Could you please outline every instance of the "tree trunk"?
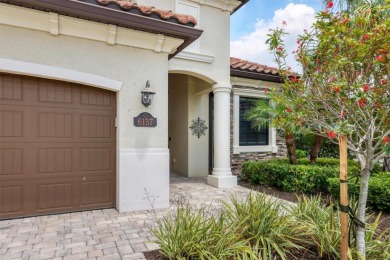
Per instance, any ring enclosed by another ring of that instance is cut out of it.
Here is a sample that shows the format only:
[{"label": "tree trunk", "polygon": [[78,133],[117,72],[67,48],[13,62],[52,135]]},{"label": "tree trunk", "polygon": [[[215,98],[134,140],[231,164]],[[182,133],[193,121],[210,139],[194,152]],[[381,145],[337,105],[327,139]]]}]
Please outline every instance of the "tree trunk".
[{"label": "tree trunk", "polygon": [[390,172],[390,156],[386,156],[385,158],[384,156],[383,167],[383,171],[386,172]]},{"label": "tree trunk", "polygon": [[287,149],[289,159],[291,164],[295,165],[297,164],[296,147],[296,141],[295,137],[293,133],[286,132],[285,135],[285,141]]},{"label": "tree trunk", "polygon": [[317,135],[316,135],[313,141],[312,146],[310,152],[310,162],[313,163],[317,160],[319,152],[324,142],[325,138],[323,136]]},{"label": "tree trunk", "polygon": [[[365,214],[367,201],[368,191],[368,183],[370,175],[370,173],[369,164],[367,164],[363,170],[363,172],[361,177],[361,181],[359,197],[358,205],[357,218],[359,220],[363,223],[365,223]],[[365,239],[365,228],[358,225],[356,230],[356,241],[357,251],[362,255],[364,260],[366,256]]]}]

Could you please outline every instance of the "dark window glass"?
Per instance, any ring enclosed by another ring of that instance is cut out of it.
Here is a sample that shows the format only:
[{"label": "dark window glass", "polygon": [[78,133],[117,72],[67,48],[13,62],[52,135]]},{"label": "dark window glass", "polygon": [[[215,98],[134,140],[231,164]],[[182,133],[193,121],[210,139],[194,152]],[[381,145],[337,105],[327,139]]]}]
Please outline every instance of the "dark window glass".
[{"label": "dark window glass", "polygon": [[239,145],[242,146],[269,145],[269,130],[268,125],[262,129],[258,130],[253,128],[250,120],[247,120],[245,116],[248,111],[253,107],[258,99],[254,98],[240,97],[239,118]]}]

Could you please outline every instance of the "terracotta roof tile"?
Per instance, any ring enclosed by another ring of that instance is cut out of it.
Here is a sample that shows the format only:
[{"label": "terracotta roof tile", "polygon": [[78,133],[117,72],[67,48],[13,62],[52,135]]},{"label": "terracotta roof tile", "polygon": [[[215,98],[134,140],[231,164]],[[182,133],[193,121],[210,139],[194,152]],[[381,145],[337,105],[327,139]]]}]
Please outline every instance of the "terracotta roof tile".
[{"label": "terracotta roof tile", "polygon": [[231,57],[230,60],[230,67],[233,69],[238,69],[244,71],[255,72],[263,74],[266,74],[279,75],[279,69],[273,67],[269,67],[265,65],[260,64],[237,58]]},{"label": "terracotta roof tile", "polygon": [[[173,13],[172,11],[168,11],[160,9],[156,9],[156,8],[152,6],[148,6],[138,5],[137,3],[125,1],[117,0],[94,0],[100,5],[115,9],[119,8],[120,10],[132,13],[159,19],[164,20],[170,22],[175,22],[184,25],[194,27],[197,23],[196,19],[193,16],[189,15]],[[91,2],[90,0],[87,2]]]}]

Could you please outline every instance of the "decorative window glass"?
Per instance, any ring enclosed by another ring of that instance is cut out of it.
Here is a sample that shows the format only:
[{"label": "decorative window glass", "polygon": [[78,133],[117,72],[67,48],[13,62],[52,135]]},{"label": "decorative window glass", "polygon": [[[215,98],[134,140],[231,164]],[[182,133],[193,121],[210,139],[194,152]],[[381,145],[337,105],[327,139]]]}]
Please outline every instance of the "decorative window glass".
[{"label": "decorative window glass", "polygon": [[259,99],[257,98],[240,97],[239,104],[240,102],[239,113],[239,146],[269,145],[269,130],[268,126],[260,129],[253,128],[251,120],[246,119],[246,115],[248,111],[252,108]]}]

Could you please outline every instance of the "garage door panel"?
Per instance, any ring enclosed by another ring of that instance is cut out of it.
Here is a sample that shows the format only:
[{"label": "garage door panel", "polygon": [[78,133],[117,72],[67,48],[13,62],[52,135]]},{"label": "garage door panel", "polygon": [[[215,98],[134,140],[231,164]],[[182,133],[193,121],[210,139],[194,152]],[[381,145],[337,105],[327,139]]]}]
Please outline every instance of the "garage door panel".
[{"label": "garage door panel", "polygon": [[116,95],[109,91],[68,83],[0,73],[0,219],[91,209],[115,207],[116,135],[115,137]]},{"label": "garage door panel", "polygon": [[81,203],[84,207],[85,206],[108,205],[106,206],[112,205],[112,199],[113,194],[111,190],[112,185],[112,181],[110,180],[97,180],[95,181],[86,181],[81,184]]},{"label": "garage door panel", "polygon": [[112,126],[112,119],[110,115],[82,115],[81,118],[81,137],[84,138],[111,138],[112,136],[111,130]]},{"label": "garage door panel", "polygon": [[96,106],[100,108],[105,107],[105,109],[109,109],[111,108],[113,103],[112,101],[112,97],[113,97],[112,93],[100,89],[85,87],[81,87],[81,104],[83,105],[87,105],[87,107]]},{"label": "garage door panel", "polygon": [[9,75],[4,74],[0,74],[0,99],[22,100],[22,81],[21,77],[16,77]]},{"label": "garage door panel", "polygon": [[74,208],[73,203],[74,204],[72,200],[73,196],[72,195],[73,183],[67,182],[59,182],[61,183],[47,184],[39,184],[37,192],[38,202],[38,211],[54,210],[65,209],[63,208],[69,209]]},{"label": "garage door panel", "polygon": [[38,173],[64,173],[73,171],[72,164],[73,166],[72,149],[66,148],[40,148],[38,154],[38,160],[39,162]]},{"label": "garage door panel", "polygon": [[40,79],[38,83],[39,84],[38,91],[38,102],[42,102],[44,103],[48,102],[57,103],[66,103],[70,104],[73,103],[73,96],[72,85],[75,85],[74,84],[63,82]]},{"label": "garage door panel", "polygon": [[11,183],[8,187],[6,184],[2,187],[0,185],[0,216],[7,214],[13,214],[22,213],[23,206],[22,202],[23,194],[22,196],[23,190],[23,186],[21,185],[12,185]]},{"label": "garage door panel", "polygon": [[0,175],[18,175],[22,174],[22,164],[23,166],[22,153],[23,155],[22,149],[0,149]]},{"label": "garage door panel", "polygon": [[23,113],[18,111],[7,110],[3,109],[5,110],[0,111],[0,137],[21,137],[22,135],[23,121]]}]

